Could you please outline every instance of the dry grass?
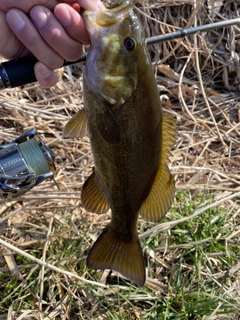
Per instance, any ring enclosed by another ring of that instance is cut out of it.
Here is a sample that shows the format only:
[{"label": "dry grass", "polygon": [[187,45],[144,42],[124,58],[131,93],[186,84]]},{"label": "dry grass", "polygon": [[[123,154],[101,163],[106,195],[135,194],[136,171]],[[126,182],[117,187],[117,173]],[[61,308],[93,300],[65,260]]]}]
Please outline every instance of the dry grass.
[{"label": "dry grass", "polygon": [[[108,271],[100,273],[85,268],[85,257],[93,241],[110,218],[110,214],[97,215],[86,212],[81,206],[80,199],[81,186],[91,171],[92,159],[88,139],[76,140],[62,138],[61,132],[68,119],[83,105],[81,66],[59,71],[60,82],[52,89],[42,89],[36,84],[0,92],[1,131],[0,136],[1,144],[7,143],[28,129],[35,127],[55,154],[57,167],[56,178],[61,190],[57,190],[53,182],[45,182],[21,198],[9,203],[2,202],[0,208],[0,265],[1,291],[0,314],[0,319],[108,319],[156,319],[162,311],[157,304],[160,294],[163,301],[177,300],[181,293],[187,295],[190,302],[196,289],[195,277],[200,279],[211,300],[215,293],[223,302],[232,301],[236,308],[230,319],[239,319],[239,260],[240,210],[239,206],[240,190],[240,71],[239,63],[240,51],[239,41],[240,35],[238,25],[156,45],[149,48],[165,112],[172,115],[177,121],[178,133],[170,167],[176,178],[177,195],[175,203],[164,223],[153,225],[139,220],[140,235],[143,241],[148,262],[148,276],[145,289],[141,290],[120,281],[120,286],[109,286]],[[147,37],[180,29],[238,17],[240,1],[147,1],[135,1],[137,11],[144,25]],[[221,319],[216,308],[207,318],[199,310],[200,317],[196,314],[174,317],[172,309],[161,319]],[[185,257],[187,248],[202,258],[191,264]],[[216,240],[215,247],[206,253],[202,248],[208,248]],[[186,285],[178,289],[177,284],[184,279]],[[228,310],[224,303],[218,309]],[[199,226],[208,220],[204,229]],[[213,291],[207,291],[210,283]],[[199,261],[203,264],[198,271]],[[116,281],[113,274],[110,281]],[[206,192],[208,197],[201,197]],[[205,230],[210,226],[209,233]],[[196,220],[200,215],[202,220]]]}]

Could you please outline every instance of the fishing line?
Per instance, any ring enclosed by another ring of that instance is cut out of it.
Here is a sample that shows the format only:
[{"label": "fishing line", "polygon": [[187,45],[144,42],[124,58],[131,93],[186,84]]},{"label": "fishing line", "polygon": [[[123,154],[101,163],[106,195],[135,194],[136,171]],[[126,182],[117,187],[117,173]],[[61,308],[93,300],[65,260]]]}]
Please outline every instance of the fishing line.
[{"label": "fishing line", "polygon": [[19,143],[19,148],[20,152],[24,155],[24,159],[26,163],[28,168],[30,169],[30,173],[34,173],[34,174],[38,175],[49,172],[49,166],[47,161],[43,154],[43,153],[39,147],[38,143],[33,139],[31,139],[27,141],[20,144]]}]

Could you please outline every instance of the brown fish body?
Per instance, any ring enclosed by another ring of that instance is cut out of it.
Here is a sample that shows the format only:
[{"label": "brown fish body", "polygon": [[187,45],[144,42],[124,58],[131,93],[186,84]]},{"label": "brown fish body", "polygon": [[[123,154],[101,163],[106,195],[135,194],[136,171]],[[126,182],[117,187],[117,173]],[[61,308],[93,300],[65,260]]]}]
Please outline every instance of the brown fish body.
[{"label": "brown fish body", "polygon": [[[146,62],[143,66],[143,73],[138,75],[139,79],[137,88],[123,105],[111,107],[113,112],[120,137],[120,143],[108,143],[102,136],[98,128],[99,116],[98,109],[93,106],[100,102],[89,91],[85,90],[84,96],[85,108],[88,120],[91,144],[94,160],[96,175],[103,191],[109,203],[112,213],[111,229],[121,238],[126,239],[136,235],[136,225],[140,208],[142,203],[148,195],[150,191],[159,166],[160,146],[161,114],[161,108],[159,98],[151,65],[146,58]],[[101,107],[105,109],[104,102]]]},{"label": "brown fish body", "polygon": [[[86,264],[93,269],[112,269],[119,272],[139,285],[143,285],[145,281],[145,269],[142,251],[137,232],[137,222],[139,213],[145,218],[152,221],[157,221],[166,213],[172,202],[174,191],[174,181],[166,165],[174,139],[175,132],[172,119],[163,115],[157,88],[141,25],[137,18],[133,13],[131,1],[125,1],[120,7],[104,12],[85,12],[84,17],[91,40],[91,47],[86,64],[84,79],[84,106],[95,167],[94,172],[84,184],[82,192],[82,202],[87,210],[100,213],[107,211],[110,206],[112,214],[110,224],[106,227],[93,246],[89,253]],[[82,110],[69,124],[66,130],[72,132],[78,128],[77,121],[80,129],[85,122]]]}]

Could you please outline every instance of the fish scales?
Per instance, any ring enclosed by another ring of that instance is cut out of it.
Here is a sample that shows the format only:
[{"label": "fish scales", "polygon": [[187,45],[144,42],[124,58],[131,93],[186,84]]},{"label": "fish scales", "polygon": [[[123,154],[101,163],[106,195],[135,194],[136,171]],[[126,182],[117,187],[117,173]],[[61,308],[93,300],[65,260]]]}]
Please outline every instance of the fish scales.
[{"label": "fish scales", "polygon": [[81,110],[69,122],[64,131],[64,136],[83,136],[88,130],[94,161],[94,171],[84,184],[82,191],[82,202],[86,209],[93,212],[102,213],[111,208],[111,222],[103,231],[91,249],[87,258],[87,266],[96,269],[112,269],[119,272],[129,279],[141,286],[145,281],[145,267],[143,254],[137,232],[137,224],[139,213],[146,219],[153,221],[159,221],[168,210],[172,202],[174,194],[174,181],[167,167],[167,163],[171,148],[174,143],[175,132],[173,119],[163,114],[156,83],[146,45],[142,26],[133,11],[132,1],[125,1],[118,7],[105,11],[93,12],[85,11],[83,17],[90,35],[91,45],[86,64],[84,76],[84,106],[85,112]]},{"label": "fish scales", "polygon": [[[151,112],[146,103],[146,108],[138,113],[139,97],[135,92],[129,100],[121,106],[121,111],[116,117],[121,135],[121,142],[118,144],[110,144],[103,139],[99,133],[96,124],[98,115],[95,108],[91,108],[94,97],[89,98],[87,89],[84,94],[85,105],[87,116],[89,120],[89,126],[91,145],[95,166],[95,170],[98,174],[99,179],[112,211],[113,226],[117,226],[115,232],[126,236],[127,231],[131,228],[136,229],[136,221],[137,217],[136,213],[147,196],[151,187],[158,168],[159,162],[160,122],[161,117],[159,105],[153,104],[155,112]],[[151,124],[157,122],[155,126]],[[90,100],[90,106],[87,104]],[[115,214],[121,212],[121,215]]]}]

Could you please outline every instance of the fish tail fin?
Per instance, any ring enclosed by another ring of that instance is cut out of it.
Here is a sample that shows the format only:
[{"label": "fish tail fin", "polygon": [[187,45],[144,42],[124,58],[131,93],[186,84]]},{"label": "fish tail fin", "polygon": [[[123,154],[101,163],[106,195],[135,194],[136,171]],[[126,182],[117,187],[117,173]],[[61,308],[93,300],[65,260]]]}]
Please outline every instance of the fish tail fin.
[{"label": "fish tail fin", "polygon": [[94,244],[89,253],[87,259],[87,267],[95,269],[111,269],[120,273],[127,278],[134,282],[140,286],[143,286],[145,281],[145,268],[143,254],[141,247],[140,241],[137,235],[130,240],[129,242],[124,239],[119,239],[114,233],[111,229],[109,224],[103,231],[99,237]]}]

